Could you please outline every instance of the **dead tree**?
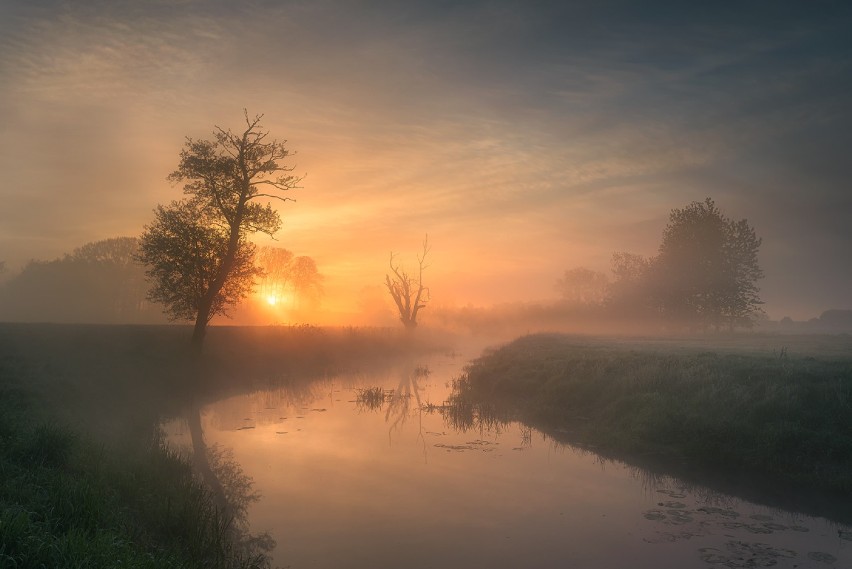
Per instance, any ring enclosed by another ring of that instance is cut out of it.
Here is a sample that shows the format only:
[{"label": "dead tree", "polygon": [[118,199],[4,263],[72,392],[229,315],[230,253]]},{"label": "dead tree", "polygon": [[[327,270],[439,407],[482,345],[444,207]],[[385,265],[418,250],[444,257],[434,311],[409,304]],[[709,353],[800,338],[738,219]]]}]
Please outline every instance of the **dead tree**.
[{"label": "dead tree", "polygon": [[385,284],[397,307],[401,321],[408,330],[417,327],[417,317],[420,310],[425,307],[430,299],[429,289],[423,285],[422,277],[424,270],[428,267],[424,262],[430,249],[427,235],[423,243],[422,251],[418,256],[418,268],[416,277],[410,275],[399,263],[395,263],[395,255],[391,251],[389,263],[392,274],[386,274]]}]

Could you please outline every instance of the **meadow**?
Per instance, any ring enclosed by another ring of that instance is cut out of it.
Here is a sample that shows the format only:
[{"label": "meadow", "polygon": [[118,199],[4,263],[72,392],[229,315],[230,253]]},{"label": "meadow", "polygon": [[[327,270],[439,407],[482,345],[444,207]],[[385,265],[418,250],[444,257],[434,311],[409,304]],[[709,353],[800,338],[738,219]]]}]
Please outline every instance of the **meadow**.
[{"label": "meadow", "polygon": [[[226,568],[268,567],[267,551],[274,545],[267,536],[250,536],[236,516],[241,511],[224,511],[211,490],[193,471],[190,458],[167,448],[158,425],[164,418],[180,416],[208,401],[263,386],[305,382],[345,368],[365,367],[415,351],[436,348],[428,338],[414,341],[406,334],[376,329],[322,329],[311,327],[234,328],[216,327],[210,331],[204,359],[199,364],[188,357],[189,328],[181,326],[101,326],[26,324],[1,324],[0,329],[0,567],[200,567]],[[228,465],[231,480],[247,485],[234,465]]]},{"label": "meadow", "polygon": [[555,334],[528,335],[488,352],[470,364],[456,384],[449,406],[460,420],[485,423],[514,418],[543,430],[558,440],[695,480],[718,479],[727,490],[749,495],[749,487],[800,498],[812,491],[846,499],[852,491],[852,337],[846,335],[824,336],[735,335],[712,337],[642,339],[593,338]]}]

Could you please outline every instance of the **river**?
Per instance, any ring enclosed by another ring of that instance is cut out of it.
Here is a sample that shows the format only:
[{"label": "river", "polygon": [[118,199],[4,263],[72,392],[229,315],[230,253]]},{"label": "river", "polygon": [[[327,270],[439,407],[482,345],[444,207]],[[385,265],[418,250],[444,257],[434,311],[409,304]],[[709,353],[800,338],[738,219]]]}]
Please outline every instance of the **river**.
[{"label": "river", "polygon": [[[660,476],[556,442],[546,435],[517,423],[461,425],[447,418],[441,407],[468,358],[464,354],[446,353],[399,362],[380,370],[362,370],[306,382],[283,382],[266,389],[217,401],[199,410],[206,445],[230,455],[261,497],[247,506],[247,520],[252,532],[268,532],[278,544],[272,553],[274,565],[296,569],[356,567],[387,568],[703,567],[852,567],[852,528],[826,520],[762,506],[666,476]],[[171,445],[190,450],[192,440],[186,420],[176,419],[164,425]]]}]

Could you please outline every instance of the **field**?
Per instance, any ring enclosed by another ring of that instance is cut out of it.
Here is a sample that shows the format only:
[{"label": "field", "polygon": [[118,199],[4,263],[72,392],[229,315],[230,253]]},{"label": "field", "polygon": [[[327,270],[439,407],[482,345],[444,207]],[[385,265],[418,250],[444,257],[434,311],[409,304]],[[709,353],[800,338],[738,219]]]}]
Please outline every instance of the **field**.
[{"label": "field", "polygon": [[719,479],[727,489],[743,493],[744,485],[800,497],[812,491],[843,498],[852,494],[852,339],[848,336],[734,336],[711,338],[636,340],[543,334],[523,337],[477,358],[457,382],[451,408],[467,410],[467,420],[484,422],[514,418],[535,426],[569,443],[697,480]]}]

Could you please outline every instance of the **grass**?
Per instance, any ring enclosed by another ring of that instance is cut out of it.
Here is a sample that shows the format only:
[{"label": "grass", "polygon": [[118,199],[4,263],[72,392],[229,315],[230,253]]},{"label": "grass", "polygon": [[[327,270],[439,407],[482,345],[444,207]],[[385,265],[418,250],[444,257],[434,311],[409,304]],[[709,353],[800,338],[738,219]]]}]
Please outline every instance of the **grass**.
[{"label": "grass", "polygon": [[638,345],[581,341],[568,336],[549,334],[522,337],[474,361],[457,383],[452,402],[468,407],[462,418],[472,425],[475,405],[489,421],[496,406],[506,415],[534,424],[572,443],[636,457],[654,458],[680,469],[711,471],[759,478],[847,495],[852,491],[852,356],[847,338],[841,350],[819,358],[788,355],[787,350],[751,351],[737,346],[709,351],[696,346],[653,344]]},{"label": "grass", "polygon": [[31,388],[39,383],[22,363],[6,356],[0,362],[0,418],[0,567],[33,567],[224,568],[263,567],[269,565],[262,552],[239,547],[230,529],[234,520],[217,509],[209,491],[196,479],[186,461],[165,446],[158,437],[110,449],[92,437],[56,422],[47,408],[39,408],[39,400]]},{"label": "grass", "polygon": [[[353,365],[365,367],[393,355],[430,348],[430,342],[413,343],[410,337],[384,330],[296,328],[214,328],[209,333],[201,378],[197,377],[186,354],[190,334],[186,327],[151,326],[0,325],[0,569],[25,567],[234,568],[269,566],[268,550],[273,545],[267,536],[249,536],[234,514],[221,510],[213,492],[193,470],[189,459],[167,448],[158,432],[160,421],[215,398],[269,384],[304,381]],[[250,480],[235,466],[214,455],[209,458],[223,485],[238,487],[239,499],[250,499]],[[242,501],[235,512],[246,512]]]}]

